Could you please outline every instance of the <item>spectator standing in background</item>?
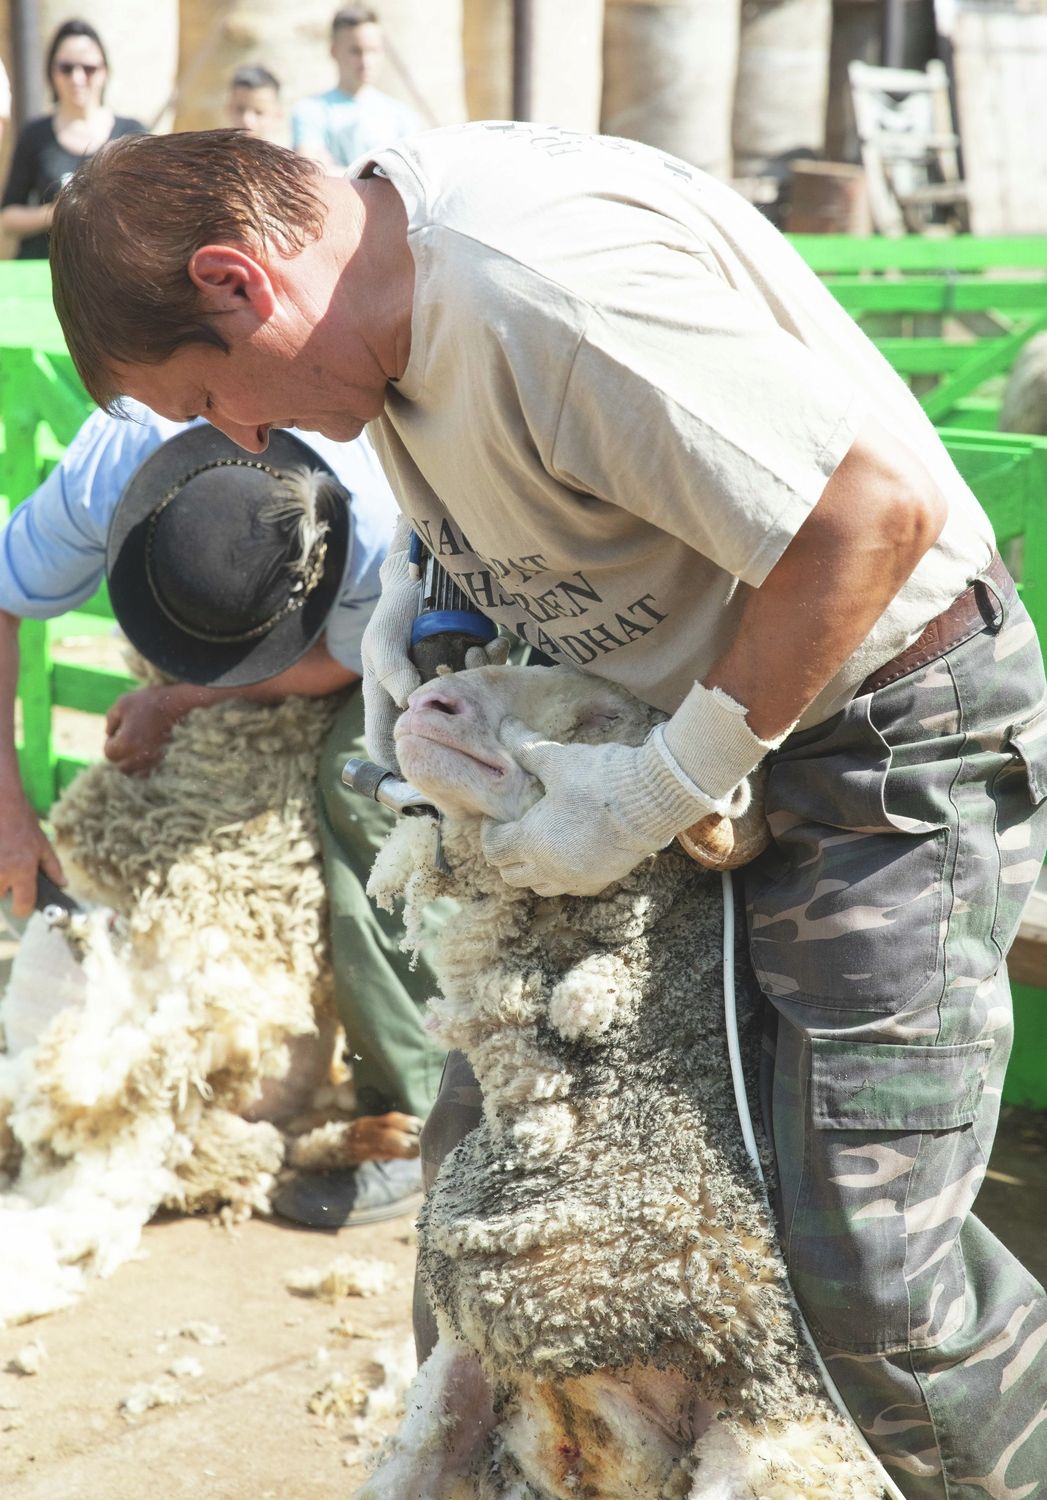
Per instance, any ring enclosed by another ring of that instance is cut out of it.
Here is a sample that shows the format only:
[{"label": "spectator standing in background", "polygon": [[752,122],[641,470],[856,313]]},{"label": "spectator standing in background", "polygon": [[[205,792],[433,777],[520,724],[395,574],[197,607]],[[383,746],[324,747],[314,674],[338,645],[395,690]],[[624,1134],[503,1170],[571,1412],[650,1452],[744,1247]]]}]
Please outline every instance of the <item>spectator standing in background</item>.
[{"label": "spectator standing in background", "polygon": [[286,145],[286,128],[279,81],[267,68],[258,64],[241,66],[231,76],[225,108],[226,122],[229,126],[244,129],[254,136],[282,145]]},{"label": "spectator standing in background", "polygon": [[45,72],[56,106],[51,113],[28,122],[19,133],[0,209],[0,228],[19,239],[18,259],[46,259],[54,197],[78,165],[115,137],[146,132],[139,120],[114,115],[103,103],[108,74],[107,55],[97,32],[86,22],[74,19],[61,24],[50,43]]},{"label": "spectator standing in background", "polygon": [[354,6],[338,10],[332,22],[331,56],[338,69],[338,86],[321,94],[309,97],[297,103],[292,115],[292,144],[295,150],[318,161],[324,168],[345,168],[364,153],[419,130],[423,124],[412,109],[377,89],[374,83],[385,55],[382,29],[376,12],[368,7]]}]

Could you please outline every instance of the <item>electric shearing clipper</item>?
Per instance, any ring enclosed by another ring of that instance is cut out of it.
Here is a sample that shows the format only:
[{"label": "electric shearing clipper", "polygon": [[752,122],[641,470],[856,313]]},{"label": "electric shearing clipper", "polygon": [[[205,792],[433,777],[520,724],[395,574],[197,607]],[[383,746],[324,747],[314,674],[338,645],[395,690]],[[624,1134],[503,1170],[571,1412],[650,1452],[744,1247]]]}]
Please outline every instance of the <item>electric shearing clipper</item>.
[{"label": "electric shearing clipper", "polygon": [[[458,587],[424,545],[417,533],[412,532],[408,553],[412,575],[423,580],[422,606],[412,628],[409,654],[425,683],[435,677],[441,664],[460,671],[464,666],[468,649],[488,644],[497,634],[497,627],[489,618],[476,610],[468,596]],[[378,802],[399,814],[437,816],[435,806],[420,792],[392,771],[360,758],[350,758],[342,769],[341,780],[351,789]]]}]

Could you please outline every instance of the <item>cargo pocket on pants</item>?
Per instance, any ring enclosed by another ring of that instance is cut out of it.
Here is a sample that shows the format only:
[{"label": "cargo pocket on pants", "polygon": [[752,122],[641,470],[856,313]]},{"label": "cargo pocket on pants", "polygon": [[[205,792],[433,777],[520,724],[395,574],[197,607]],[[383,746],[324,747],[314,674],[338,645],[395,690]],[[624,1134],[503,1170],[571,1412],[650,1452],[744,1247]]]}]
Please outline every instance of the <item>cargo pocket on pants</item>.
[{"label": "cargo pocket on pants", "polygon": [[1024,907],[1042,867],[1044,827],[1047,813],[1047,705],[1027,721],[1012,728],[1005,743],[1012,757],[997,773],[992,782],[991,793],[995,807],[995,836],[999,859],[999,885],[992,934],[1002,959],[1014,940]]},{"label": "cargo pocket on pants", "polygon": [[889,1045],[811,1038],[806,1154],[786,1242],[791,1279],[819,1341],[853,1352],[896,1352],[939,1344],[962,1320],[966,1282],[959,1231],[981,1183],[985,1165],[974,1127],[994,1043],[991,1038],[954,1046]]}]

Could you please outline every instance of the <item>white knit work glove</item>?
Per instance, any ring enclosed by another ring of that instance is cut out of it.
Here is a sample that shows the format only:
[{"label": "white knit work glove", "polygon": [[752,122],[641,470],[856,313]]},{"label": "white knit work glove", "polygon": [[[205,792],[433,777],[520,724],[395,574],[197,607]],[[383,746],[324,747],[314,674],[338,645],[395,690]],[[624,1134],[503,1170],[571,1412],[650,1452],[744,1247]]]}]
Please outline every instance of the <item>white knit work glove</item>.
[{"label": "white knit work glove", "polygon": [[363,686],[365,717],[365,737],[369,758],[392,771],[398,769],[394,745],[393,728],[411,693],[422,681],[408,654],[411,630],[422,604],[422,581],[411,576],[407,548],[410,536],[410,523],[402,517],[396,528],[389,552],[380,569],[381,594],[362,638]]},{"label": "white knit work glove", "polygon": [[759,739],[748,727],[744,708],[722,692],[696,683],[672,719],[654,729],[642,746],[562,744],[542,739],[517,721],[506,721],[499,739],[521,765],[544,784],[544,796],[516,823],[483,822],[482,837],[485,856],[510,886],[531,888],[540,895],[594,895],[629,873],[647,855],[666,846],[679,833],[710,813],[738,817],[748,805],[747,775],[786,735],[769,742]]}]

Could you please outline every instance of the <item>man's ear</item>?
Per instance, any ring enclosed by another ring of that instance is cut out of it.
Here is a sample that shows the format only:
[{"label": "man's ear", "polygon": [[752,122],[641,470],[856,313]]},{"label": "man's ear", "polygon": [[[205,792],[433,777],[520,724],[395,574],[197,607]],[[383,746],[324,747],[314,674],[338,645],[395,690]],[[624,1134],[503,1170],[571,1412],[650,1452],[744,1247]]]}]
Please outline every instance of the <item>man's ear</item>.
[{"label": "man's ear", "polygon": [[267,321],[275,311],[276,299],[270,276],[261,263],[245,251],[232,246],[218,244],[204,246],[194,251],[187,264],[188,274],[200,293],[200,310],[206,314],[221,315],[250,313],[258,323]]}]

